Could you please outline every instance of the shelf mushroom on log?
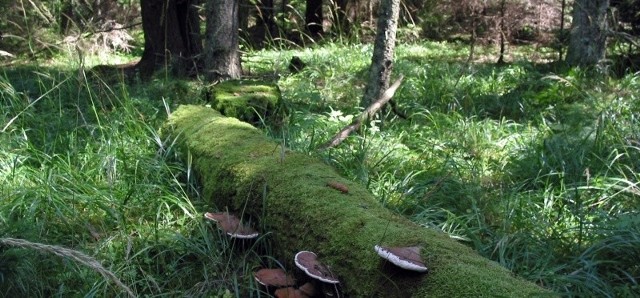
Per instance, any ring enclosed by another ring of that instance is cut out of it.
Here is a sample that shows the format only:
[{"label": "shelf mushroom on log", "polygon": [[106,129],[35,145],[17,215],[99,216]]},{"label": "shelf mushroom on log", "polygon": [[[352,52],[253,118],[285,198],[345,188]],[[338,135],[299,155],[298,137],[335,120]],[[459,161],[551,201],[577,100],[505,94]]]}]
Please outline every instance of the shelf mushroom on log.
[{"label": "shelf mushroom on log", "polygon": [[283,269],[277,268],[273,269],[269,269],[263,268],[254,273],[254,279],[260,284],[267,288],[277,288],[295,286],[295,279],[284,271]]},{"label": "shelf mushroom on log", "polygon": [[[280,260],[290,260],[288,266],[292,266],[295,249],[306,248],[322,256],[323,263],[331,264],[331,272],[340,277],[341,289],[345,296],[356,297],[521,297],[550,295],[549,291],[515,276],[508,270],[496,263],[485,258],[441,232],[420,226],[382,206],[364,187],[340,177],[333,168],[306,154],[288,151],[280,144],[269,139],[259,130],[234,118],[224,117],[210,108],[199,106],[182,106],[173,112],[162,129],[163,139],[176,139],[177,149],[193,156],[193,167],[203,186],[203,199],[212,201],[216,206],[228,206],[230,210],[242,210],[260,223],[272,244],[272,256]],[[372,247],[381,242],[391,247],[411,244],[422,247],[420,255],[429,265],[429,274],[397,274],[390,276],[381,269],[382,263]],[[341,181],[349,190],[349,196],[326,186],[326,181]]]},{"label": "shelf mushroom on log", "polygon": [[306,298],[310,297],[300,290],[293,287],[289,287],[285,288],[281,288],[275,291],[275,294],[274,292],[276,298]]},{"label": "shelf mushroom on log", "polygon": [[428,270],[421,258],[420,253],[421,248],[416,246],[412,247],[385,247],[377,245],[373,248],[378,254],[382,258],[389,261],[395,265],[404,269],[419,272],[425,272]]},{"label": "shelf mushroom on log", "polygon": [[216,222],[221,230],[226,233],[229,237],[233,238],[242,239],[253,239],[258,237],[259,233],[250,227],[243,224],[240,219],[233,215],[226,212],[218,213],[214,213],[208,212],[204,214],[205,218],[210,220]]},{"label": "shelf mushroom on log", "polygon": [[294,260],[297,267],[302,270],[310,277],[319,281],[331,284],[335,284],[339,283],[339,279],[323,264],[319,262],[315,253],[308,251],[300,251],[295,255]]}]

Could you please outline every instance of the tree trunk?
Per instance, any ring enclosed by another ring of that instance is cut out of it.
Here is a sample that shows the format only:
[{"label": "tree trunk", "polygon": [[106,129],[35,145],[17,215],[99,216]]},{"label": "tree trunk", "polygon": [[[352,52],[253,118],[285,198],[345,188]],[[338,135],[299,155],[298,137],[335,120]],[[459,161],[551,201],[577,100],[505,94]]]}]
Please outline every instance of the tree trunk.
[{"label": "tree trunk", "polygon": [[208,0],[206,8],[207,12],[205,62],[206,73],[207,79],[212,81],[219,80],[236,79],[241,76],[241,67],[239,53],[238,10],[238,0]]},{"label": "tree trunk", "polygon": [[565,44],[565,18],[566,4],[566,0],[562,0],[561,3],[560,22],[559,35],[558,33],[559,38],[558,45],[558,61],[562,61],[563,57],[563,48]]},{"label": "tree trunk", "polygon": [[499,59],[498,59],[496,64],[501,65],[505,63],[504,54],[505,56],[506,46],[506,39],[505,35],[506,33],[505,22],[505,18],[506,0],[501,0],[500,7],[500,13],[499,34],[500,34],[499,39],[500,48],[499,53]]},{"label": "tree trunk", "polygon": [[179,74],[183,74],[187,70],[198,66],[197,56],[202,53],[201,37],[199,31],[199,20],[197,12],[198,0],[169,0],[163,1],[141,0],[141,11],[145,43],[143,55],[136,67],[143,76],[148,76],[158,69],[172,65]]},{"label": "tree trunk", "polygon": [[[444,233],[417,225],[383,207],[364,187],[341,177],[328,165],[305,154],[293,153],[266,138],[261,131],[236,119],[223,117],[212,109],[201,106],[182,106],[173,112],[163,130],[163,139],[176,139],[177,148],[193,155],[193,169],[204,186],[202,197],[208,206],[216,206],[220,209],[243,215],[245,220],[250,220],[263,236],[255,245],[268,247],[271,256],[291,272],[295,271],[293,257],[298,251],[307,250],[314,251],[340,280],[341,297],[514,297],[553,296],[542,288],[518,278],[496,263],[482,257],[466,246],[457,242]],[[414,273],[401,270],[380,259],[374,250],[374,245],[393,246],[422,246],[421,256],[429,269],[428,273]],[[217,210],[201,210],[202,213]]]},{"label": "tree trunk", "polygon": [[266,28],[266,33],[270,36],[276,32],[276,25],[274,13],[274,0],[258,0],[259,10],[259,17],[258,21]]},{"label": "tree trunk", "polygon": [[605,58],[606,50],[607,26],[607,10],[609,6],[609,0],[575,0],[573,7],[573,19],[571,27],[570,37],[566,60],[569,65],[574,66],[582,65],[583,66],[594,66],[600,62]]},{"label": "tree trunk", "polygon": [[249,28],[249,21],[251,14],[253,5],[251,1],[249,0],[239,0],[238,9],[238,25],[240,32],[246,33],[248,28]]},{"label": "tree trunk", "polygon": [[400,7],[400,0],[382,0],[379,7],[378,13],[377,30],[371,65],[369,71],[369,79],[362,99],[360,105],[363,107],[367,107],[375,100],[381,97],[384,92],[389,86],[390,75],[392,70],[395,45],[397,24]]},{"label": "tree trunk", "polygon": [[322,35],[323,31],[323,26],[322,28],[323,21],[322,0],[306,0],[305,19],[306,27],[309,34],[313,37],[317,37]]},{"label": "tree trunk", "polygon": [[[244,41],[251,46],[258,48],[262,48],[270,42],[278,32],[275,17],[275,13],[274,0],[256,0],[255,4],[251,4],[249,0],[242,0],[240,4],[241,15],[240,16],[241,31],[243,34]],[[251,15],[255,16],[255,24],[250,27],[247,26],[249,18],[248,12],[251,11]],[[247,7],[254,7],[251,10]]]}]

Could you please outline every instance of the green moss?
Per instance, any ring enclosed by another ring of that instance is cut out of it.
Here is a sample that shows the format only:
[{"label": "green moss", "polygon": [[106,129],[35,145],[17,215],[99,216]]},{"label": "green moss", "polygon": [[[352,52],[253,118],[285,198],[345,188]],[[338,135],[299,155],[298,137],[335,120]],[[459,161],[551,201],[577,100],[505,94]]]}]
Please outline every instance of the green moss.
[{"label": "green moss", "polygon": [[225,81],[211,87],[211,106],[224,115],[230,117],[234,117],[253,124],[258,124],[264,119],[275,117],[281,113],[282,105],[282,100],[280,91],[278,87],[272,83],[248,80],[232,80]]},{"label": "green moss", "polygon": [[[543,289],[514,276],[509,271],[451,239],[445,234],[419,226],[381,206],[364,188],[341,177],[330,167],[305,155],[287,152],[283,160],[278,145],[266,138],[256,129],[235,119],[223,117],[211,109],[193,106],[182,106],[172,114],[164,129],[165,134],[180,134],[179,144],[194,155],[194,168],[202,179],[205,196],[221,208],[227,207],[232,210],[246,209],[246,213],[258,222],[269,234],[275,256],[290,266],[295,253],[301,250],[313,250],[340,277],[345,293],[353,297],[471,297],[494,296],[517,297],[552,295]],[[373,249],[376,244],[388,246],[423,246],[422,255],[430,271],[426,274],[415,274],[402,271],[382,262]],[[327,181],[336,181],[347,185],[350,191],[346,194],[325,185]]]}]

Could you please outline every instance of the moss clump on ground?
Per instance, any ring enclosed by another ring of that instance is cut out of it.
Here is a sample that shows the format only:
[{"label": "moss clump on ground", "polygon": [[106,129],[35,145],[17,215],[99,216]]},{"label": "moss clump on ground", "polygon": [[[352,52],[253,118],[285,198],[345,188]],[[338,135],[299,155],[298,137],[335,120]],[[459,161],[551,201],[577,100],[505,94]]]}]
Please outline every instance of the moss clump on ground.
[{"label": "moss clump on ground", "polygon": [[281,94],[277,85],[263,81],[245,80],[231,80],[222,82],[211,87],[208,91],[211,95],[210,100],[212,108],[218,111],[225,116],[237,118],[255,125],[266,119],[271,120],[281,113],[283,107]]},{"label": "moss clump on ground", "polygon": [[[352,297],[517,297],[548,296],[553,295],[542,288],[514,276],[511,272],[451,239],[443,233],[419,226],[381,206],[364,188],[339,176],[332,168],[315,159],[302,154],[286,152],[251,125],[223,116],[209,108],[194,106],[181,106],[169,119],[163,130],[164,135],[179,136],[178,142],[183,150],[189,150],[193,157],[194,170],[198,173],[204,186],[204,197],[220,208],[227,208],[231,211],[243,211],[263,228],[262,233],[268,235],[275,258],[292,268],[294,254],[301,250],[312,250],[339,276],[344,293]],[[422,246],[422,256],[429,268],[427,274],[415,274],[396,269],[379,258],[373,248],[376,244],[387,246]],[[347,194],[326,185],[330,181],[342,183],[349,189]]]}]

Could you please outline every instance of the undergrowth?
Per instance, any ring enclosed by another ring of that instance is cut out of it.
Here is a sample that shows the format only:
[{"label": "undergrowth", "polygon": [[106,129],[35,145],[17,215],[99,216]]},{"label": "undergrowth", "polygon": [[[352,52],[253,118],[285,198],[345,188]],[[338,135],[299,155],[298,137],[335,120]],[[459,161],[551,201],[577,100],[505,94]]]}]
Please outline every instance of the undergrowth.
[{"label": "undergrowth", "polygon": [[285,129],[284,140],[293,148],[323,158],[353,180],[361,182],[388,207],[411,218],[420,225],[441,230],[527,279],[566,295],[618,297],[640,295],[640,267],[632,260],[640,258],[640,215],[636,206],[640,197],[640,104],[640,79],[637,73],[618,78],[594,71],[520,61],[500,67],[489,63],[466,63],[464,48],[451,44],[428,43],[420,46],[399,46],[396,56],[395,75],[403,74],[407,78],[394,98],[409,118],[404,119],[389,111],[335,148],[324,151],[317,150],[361,111],[356,107],[364,88],[371,46],[326,46],[321,49],[290,52],[259,52],[254,55],[274,58],[273,66],[285,73],[286,61],[295,54],[308,64],[302,73],[284,76],[280,82],[284,97],[297,108]]},{"label": "undergrowth", "polygon": [[108,84],[89,73],[75,68],[26,66],[6,69],[0,78],[0,121],[2,125],[0,159],[0,244],[0,296],[13,297],[142,296],[243,296],[245,292],[260,293],[252,284],[251,273],[260,260],[255,251],[237,252],[225,248],[235,245],[202,218],[203,211],[215,211],[217,207],[200,199],[197,184],[189,166],[178,159],[173,147],[174,140],[160,138],[158,128],[179,98],[175,98],[183,88],[178,83],[159,80],[138,85]]},{"label": "undergrowth", "polygon": [[[636,207],[640,198],[640,79],[637,73],[614,79],[605,73],[518,61],[500,67],[486,62],[466,63],[466,47],[457,44],[425,43],[398,47],[393,76],[403,74],[406,79],[394,98],[407,120],[388,110],[334,149],[317,150],[358,114],[372,49],[370,45],[329,44],[301,50],[255,51],[245,54],[244,68],[257,76],[276,78],[291,112],[283,127],[265,127],[267,133],[294,150],[314,155],[335,166],[342,174],[367,187],[381,203],[426,228],[438,229],[523,277],[567,296],[640,296],[640,216]],[[202,199],[187,156],[178,157],[171,140],[159,138],[158,128],[176,104],[193,102],[198,96],[193,83],[165,77],[146,82],[108,83],[81,69],[85,62],[62,56],[46,66],[27,64],[6,68],[0,76],[0,219],[0,292],[4,296],[127,296],[127,288],[136,296],[266,296],[254,283],[251,272],[264,263],[277,263],[269,255],[269,246],[261,242],[241,250],[202,219],[202,213],[220,208]],[[308,65],[298,74],[286,70],[292,56],[298,56]],[[477,55],[488,58],[492,49],[479,49]]]}]

